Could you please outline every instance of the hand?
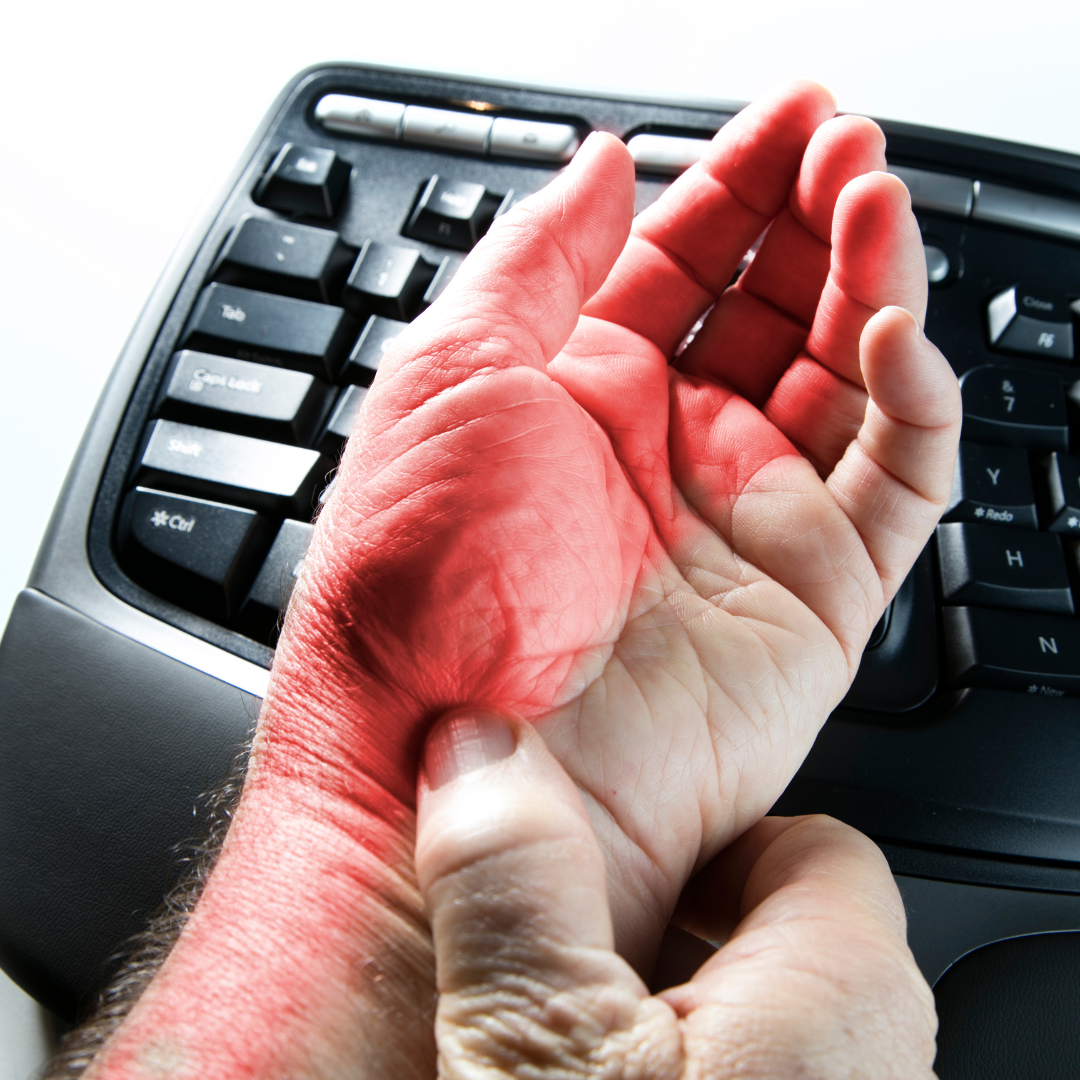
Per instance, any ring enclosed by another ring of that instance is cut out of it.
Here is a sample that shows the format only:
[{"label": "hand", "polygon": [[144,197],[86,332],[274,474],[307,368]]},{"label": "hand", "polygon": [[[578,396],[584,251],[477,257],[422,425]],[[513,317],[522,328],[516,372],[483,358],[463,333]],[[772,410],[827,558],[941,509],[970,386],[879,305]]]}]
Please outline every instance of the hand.
[{"label": "hand", "polygon": [[[618,139],[593,135],[564,175],[494,224],[439,302],[399,338],[368,395],[323,517],[278,652],[264,729],[282,749],[282,770],[313,760],[312,782],[380,812],[411,810],[414,764],[424,729],[445,709],[468,703],[507,707],[531,719],[581,790],[608,858],[618,948],[642,970],[688,876],[768,811],[850,683],[869,632],[930,534],[949,492],[960,417],[958,385],[947,363],[921,333],[927,281],[919,233],[904,185],[884,172],[881,131],[864,118],[830,118],[834,103],[822,88],[800,83],[746,110],[723,129],[708,156],[631,224],[634,187],[630,158]],[[765,241],[736,286],[724,291],[742,255],[767,226]],[[672,368],[672,353],[714,301],[711,315]]]},{"label": "hand", "polygon": [[[625,147],[611,136],[591,136],[564,174],[495,223],[438,302],[397,340],[363,406],[285,622],[240,807],[209,883],[175,950],[92,1070],[94,1076],[428,1076],[432,957],[413,869],[416,764],[427,728],[448,709],[468,703],[512,710],[531,721],[582,794],[606,858],[616,950],[645,972],[687,879],[767,811],[852,679],[867,635],[928,537],[948,495],[961,413],[955,376],[920,331],[927,282],[918,231],[903,184],[883,172],[881,131],[860,118],[830,119],[834,104],[823,89],[800,83],[744,111],[721,131],[707,157],[634,220],[634,171]],[[743,255],[768,225],[768,235],[736,288],[724,290]],[[673,352],[715,301],[702,329],[672,367]]]},{"label": "hand", "polygon": [[529,725],[495,714],[463,710],[437,725],[428,741],[419,802],[417,869],[433,927],[440,997],[436,1024],[440,1080],[468,1077],[607,1078],[646,1080],[806,1077],[845,1077],[931,1080],[936,1026],[933,998],[906,945],[904,907],[883,856],[867,838],[830,818],[764,818],[708,865],[687,888],[677,914],[699,934],[727,943],[685,984],[652,996],[630,966],[613,951],[613,928],[605,891],[604,861],[577,789]]}]

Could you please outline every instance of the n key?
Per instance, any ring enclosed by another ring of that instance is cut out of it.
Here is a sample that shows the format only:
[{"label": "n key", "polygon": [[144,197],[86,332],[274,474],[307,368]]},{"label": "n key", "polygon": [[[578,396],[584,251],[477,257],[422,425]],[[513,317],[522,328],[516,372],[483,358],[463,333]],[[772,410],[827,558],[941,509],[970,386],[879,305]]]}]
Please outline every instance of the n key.
[{"label": "n key", "polygon": [[1080,620],[1059,617],[961,607],[946,607],[943,614],[949,681],[955,686],[989,686],[1016,689],[1031,695],[1055,697],[1080,693]]}]

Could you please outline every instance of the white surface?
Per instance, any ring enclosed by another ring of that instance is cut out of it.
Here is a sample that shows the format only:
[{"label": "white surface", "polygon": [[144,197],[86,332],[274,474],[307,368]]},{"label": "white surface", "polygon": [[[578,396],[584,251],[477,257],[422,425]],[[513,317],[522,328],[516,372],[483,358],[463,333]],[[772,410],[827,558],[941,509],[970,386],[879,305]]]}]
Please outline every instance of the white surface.
[{"label": "white surface", "polygon": [[[856,0],[660,3],[548,0],[511,5],[502,0],[476,0],[462,8],[434,0],[376,4],[328,0],[316,5],[195,0],[179,5],[102,0],[98,3],[18,4],[7,10],[0,42],[0,202],[5,223],[0,272],[0,622],[26,577],[53,501],[106,374],[172,246],[230,166],[280,87],[297,70],[319,60],[348,59],[479,74],[508,81],[747,100],[781,79],[802,74],[829,84],[843,109],[1080,151],[1079,4],[984,0],[977,7],[949,0],[910,0],[902,5]],[[0,1079],[15,1075],[19,1051],[9,1037],[0,1041]],[[15,1022],[20,1007],[0,997],[0,1020]]]},{"label": "white surface", "polygon": [[28,1080],[39,1067],[49,1052],[50,1040],[46,1017],[40,1008],[0,971],[0,1080]]}]

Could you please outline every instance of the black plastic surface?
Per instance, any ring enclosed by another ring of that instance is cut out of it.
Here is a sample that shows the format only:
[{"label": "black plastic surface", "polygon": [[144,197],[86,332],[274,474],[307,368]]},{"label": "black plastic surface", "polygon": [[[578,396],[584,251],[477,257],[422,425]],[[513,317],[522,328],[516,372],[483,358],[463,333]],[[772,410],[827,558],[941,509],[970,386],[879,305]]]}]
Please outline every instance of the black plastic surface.
[{"label": "black plastic surface", "polygon": [[220,784],[256,717],[259,700],[110,631],[40,593],[25,589],[19,596],[0,648],[0,961],[11,977],[60,1017],[68,1020],[96,989],[111,957],[130,935],[140,930],[177,878],[182,863],[174,847],[198,836],[203,826],[198,810],[200,795]]},{"label": "black plastic surface", "polygon": [[1074,1080],[1080,1060],[1080,933],[1053,933],[1014,938],[987,945],[967,955],[946,972],[934,990],[941,1026],[935,1070],[941,1080]]}]

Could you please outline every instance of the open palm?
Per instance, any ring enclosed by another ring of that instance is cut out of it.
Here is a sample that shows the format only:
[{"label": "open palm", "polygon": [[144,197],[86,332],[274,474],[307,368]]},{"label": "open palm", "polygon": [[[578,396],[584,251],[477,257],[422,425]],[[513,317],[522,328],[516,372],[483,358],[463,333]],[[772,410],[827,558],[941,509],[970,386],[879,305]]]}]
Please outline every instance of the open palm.
[{"label": "open palm", "polygon": [[[584,794],[609,862],[609,890],[621,951],[644,966],[689,874],[768,811],[851,681],[870,630],[923,546],[948,494],[959,423],[959,394],[948,365],[920,333],[927,285],[919,235],[903,185],[883,171],[883,136],[868,120],[832,117],[833,103],[823,89],[800,83],[747,110],[721,131],[708,156],[633,222],[634,167],[618,139],[593,136],[564,175],[495,224],[439,302],[396,341],[363,407],[283,634],[269,700],[290,720],[263,719],[270,736],[320,762],[322,779],[389,820],[411,812],[417,748],[431,720],[452,706],[481,703],[530,717]],[[726,289],[741,258],[767,227],[769,232],[736,287]],[[671,363],[681,343],[711,307],[697,335]]]}]

